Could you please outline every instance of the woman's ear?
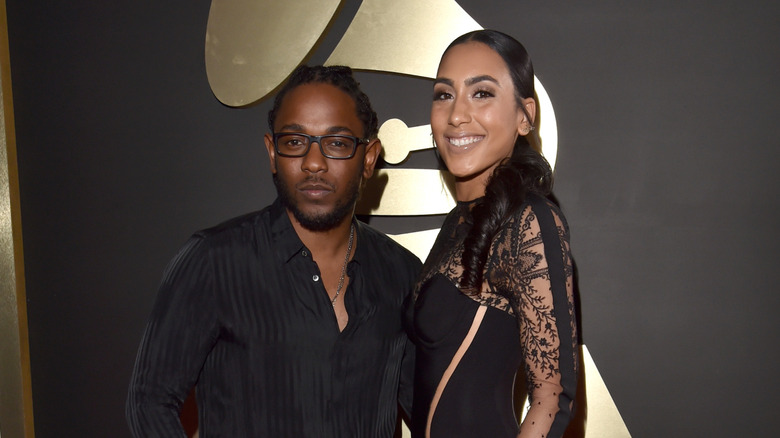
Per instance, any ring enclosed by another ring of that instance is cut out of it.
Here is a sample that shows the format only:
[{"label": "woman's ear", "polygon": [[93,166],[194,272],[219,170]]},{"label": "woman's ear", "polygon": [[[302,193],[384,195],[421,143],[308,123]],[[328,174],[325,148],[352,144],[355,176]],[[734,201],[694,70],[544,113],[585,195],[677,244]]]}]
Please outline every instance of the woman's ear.
[{"label": "woman's ear", "polygon": [[528,134],[533,129],[536,113],[536,101],[532,98],[527,98],[522,100],[522,108],[526,111],[519,111],[518,118],[519,116],[518,131],[519,135],[524,136]]}]

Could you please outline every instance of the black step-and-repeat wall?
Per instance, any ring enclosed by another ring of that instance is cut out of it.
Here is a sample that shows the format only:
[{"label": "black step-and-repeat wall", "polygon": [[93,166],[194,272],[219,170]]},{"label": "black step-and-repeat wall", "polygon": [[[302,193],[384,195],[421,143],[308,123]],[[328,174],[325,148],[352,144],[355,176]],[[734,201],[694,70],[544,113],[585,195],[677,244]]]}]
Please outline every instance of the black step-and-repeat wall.
[{"label": "black step-and-repeat wall", "polygon": [[[780,273],[776,266],[780,216],[779,152],[780,74],[779,3],[760,1],[575,2],[557,1],[462,0],[458,2],[481,26],[507,31],[526,44],[555,109],[559,135],[555,192],[569,220],[579,276],[584,340],[631,434],[637,437],[774,436],[780,428],[776,407],[780,334]],[[137,347],[164,267],[191,232],[268,204],[275,196],[262,143],[268,100],[241,110],[222,105],[211,92],[204,67],[204,43],[210,0],[170,0],[165,2],[6,0],[18,152],[36,437],[84,437],[129,436],[123,416],[126,390]],[[431,84],[419,78],[364,72],[359,74],[383,121],[396,116],[415,124],[426,124]],[[360,3],[347,0],[309,61],[322,63],[343,33]],[[376,222],[388,232],[399,232],[391,222]]]}]

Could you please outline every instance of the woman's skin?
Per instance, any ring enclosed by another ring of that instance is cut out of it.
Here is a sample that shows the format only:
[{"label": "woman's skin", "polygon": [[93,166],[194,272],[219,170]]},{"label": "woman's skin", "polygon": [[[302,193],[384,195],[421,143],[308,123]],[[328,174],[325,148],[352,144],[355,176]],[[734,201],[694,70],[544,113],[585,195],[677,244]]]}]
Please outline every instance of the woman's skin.
[{"label": "woman's skin", "polygon": [[503,59],[487,45],[477,42],[468,42],[451,48],[442,58],[434,85],[434,92],[431,110],[431,123],[433,134],[438,150],[448,169],[455,177],[456,198],[460,201],[469,201],[484,195],[487,181],[495,168],[506,158],[511,155],[518,135],[527,135],[531,128],[536,106],[533,98],[523,99],[522,103],[532,120],[529,120],[518,104],[513,83],[508,69]]},{"label": "woman's skin", "polygon": [[[512,155],[517,138],[528,134],[531,130],[536,111],[536,104],[532,97],[519,99],[510,72],[503,58],[486,44],[471,41],[451,47],[442,58],[434,85],[433,101],[431,109],[431,125],[434,139],[440,155],[450,172],[454,175],[457,201],[470,201],[484,196],[488,181],[495,168]],[[552,419],[546,406],[552,404],[553,411],[557,410],[557,398],[544,394],[535,400],[538,404],[530,409],[517,438],[544,436]]]}]

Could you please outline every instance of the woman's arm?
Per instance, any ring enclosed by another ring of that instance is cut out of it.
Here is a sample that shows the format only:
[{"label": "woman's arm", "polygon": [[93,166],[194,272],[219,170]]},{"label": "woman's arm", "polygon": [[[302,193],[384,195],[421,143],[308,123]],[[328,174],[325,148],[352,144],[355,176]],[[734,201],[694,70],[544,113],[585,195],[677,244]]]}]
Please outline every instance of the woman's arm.
[{"label": "woman's arm", "polygon": [[541,198],[530,195],[531,206],[527,206],[512,226],[512,259],[514,266],[510,274],[514,291],[513,308],[518,318],[530,407],[521,425],[519,437],[561,437],[572,415],[577,375],[577,343],[573,288],[573,271],[566,222],[559,210]]}]

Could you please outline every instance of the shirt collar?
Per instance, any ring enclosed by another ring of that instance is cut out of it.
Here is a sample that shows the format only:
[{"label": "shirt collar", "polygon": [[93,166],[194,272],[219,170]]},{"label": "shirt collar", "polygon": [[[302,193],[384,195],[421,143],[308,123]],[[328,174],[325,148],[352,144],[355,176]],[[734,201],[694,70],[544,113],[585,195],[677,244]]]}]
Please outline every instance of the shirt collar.
[{"label": "shirt collar", "polygon": [[277,259],[281,263],[285,263],[292,259],[292,257],[300,252],[305,247],[294,229],[287,213],[286,209],[278,197],[271,206],[270,215],[271,234],[273,245],[273,250]]},{"label": "shirt collar", "polygon": [[371,256],[367,251],[369,246],[366,242],[367,236],[364,228],[365,224],[358,220],[353,216],[352,222],[355,227],[356,247],[354,255],[352,260],[358,264],[360,264],[360,260],[363,260]]},{"label": "shirt collar", "polygon": [[[305,246],[295,231],[290,220],[286,209],[278,197],[271,206],[270,215],[271,230],[275,256],[280,263],[286,263],[303,250]],[[356,262],[360,265],[360,260],[370,256],[366,251],[367,246],[364,242],[366,235],[364,228],[365,224],[359,221],[353,216],[352,221],[355,227],[356,247],[352,261]]]}]

